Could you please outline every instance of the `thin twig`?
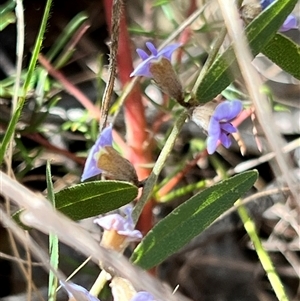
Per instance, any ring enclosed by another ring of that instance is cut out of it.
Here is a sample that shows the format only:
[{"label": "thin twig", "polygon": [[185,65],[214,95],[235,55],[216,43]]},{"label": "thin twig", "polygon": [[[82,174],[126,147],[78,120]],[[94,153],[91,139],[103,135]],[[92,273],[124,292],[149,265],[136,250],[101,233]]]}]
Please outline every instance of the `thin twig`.
[{"label": "thin twig", "polygon": [[109,63],[109,77],[105,89],[102,101],[101,114],[99,125],[99,132],[101,133],[106,123],[110,104],[114,88],[114,83],[117,72],[117,57],[120,26],[120,22],[122,13],[123,2],[122,0],[113,1],[112,8],[112,18],[111,22],[112,26],[111,33],[110,52]]},{"label": "thin twig", "polygon": [[[0,170],[0,177],[2,184],[0,187],[0,193],[10,198],[20,206],[25,208],[25,211],[21,217],[22,222],[39,230],[45,233],[53,232],[57,234],[61,241],[78,250],[87,256],[92,256],[94,262],[98,263],[102,262],[104,266],[118,275],[131,280],[136,290],[146,290],[159,300],[178,301],[184,301],[189,300],[177,292],[173,295],[171,289],[154,278],[150,276],[144,271],[133,265],[121,254],[103,248],[83,229],[77,224],[53,209],[49,202],[41,196],[37,196],[28,189],[16,181],[10,178]],[[0,214],[2,217],[2,221],[6,226],[11,228],[18,237],[24,243],[25,238],[24,233],[0,207]],[[32,238],[30,242],[26,242],[34,253],[45,265],[49,269],[53,269],[49,264],[49,256],[39,248]],[[56,270],[52,271],[61,279],[65,279],[62,274],[58,275]]]},{"label": "thin twig", "polygon": [[26,260],[20,259],[22,258],[17,258],[15,257],[2,252],[0,252],[0,258],[3,259],[10,261],[12,261],[25,264],[26,265],[31,264],[33,266],[43,266],[43,264],[38,262],[29,262]]},{"label": "thin twig", "polygon": [[[296,197],[296,192],[294,184],[288,170],[288,163],[281,152],[281,139],[274,129],[270,125],[274,124],[271,113],[271,109],[267,101],[266,97],[259,92],[259,87],[261,87],[262,83],[257,73],[252,65],[252,57],[240,20],[238,11],[233,0],[231,4],[226,1],[218,0],[229,35],[234,43],[233,44],[234,51],[246,85],[247,89],[256,109],[257,116],[263,128],[270,145],[274,151],[279,166],[284,176],[293,195]],[[268,254],[264,249],[259,238],[255,225],[244,206],[240,206],[237,210],[247,232],[256,250],[257,254],[278,299],[284,301],[289,300],[281,281],[274,268],[271,260]],[[237,204],[241,203],[237,200]]]}]

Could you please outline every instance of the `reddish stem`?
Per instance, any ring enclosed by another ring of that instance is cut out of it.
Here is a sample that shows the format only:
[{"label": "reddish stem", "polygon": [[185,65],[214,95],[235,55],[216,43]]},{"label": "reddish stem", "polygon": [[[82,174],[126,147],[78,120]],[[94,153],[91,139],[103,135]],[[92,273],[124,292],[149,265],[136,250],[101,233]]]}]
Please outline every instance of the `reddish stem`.
[{"label": "reddish stem", "polygon": [[32,134],[28,134],[22,135],[38,143],[43,146],[50,151],[52,151],[55,153],[60,154],[68,158],[81,165],[84,165],[86,159],[78,157],[74,154],[70,152],[67,150],[57,147],[52,144],[38,133],[34,133]]},{"label": "reddish stem", "polygon": [[[135,86],[127,98],[124,105],[124,114],[126,129],[126,135],[128,146],[128,151],[126,155],[127,159],[135,166],[139,179],[142,180],[148,177],[151,171],[147,168],[143,167],[145,164],[149,164],[152,160],[152,155],[150,145],[147,143],[148,139],[148,133],[146,130],[145,108],[142,102],[141,92],[138,86]],[[123,86],[125,86],[130,80],[130,74],[133,70],[133,66],[131,54],[131,43],[127,27],[125,15],[123,14],[120,21],[120,29],[118,53],[117,57],[118,71],[118,75]],[[152,227],[152,212],[153,202],[149,201],[145,207],[138,223],[138,227],[143,233],[147,233]],[[104,0],[106,19],[109,28],[111,31],[112,4],[114,0]]]},{"label": "reddish stem", "polygon": [[67,92],[74,96],[89,112],[94,118],[99,119],[100,117],[100,112],[99,108],[94,105],[90,99],[89,99],[75,86],[63,75],[63,73],[55,69],[49,61],[41,54],[40,53],[38,59],[40,63],[48,72],[51,76],[52,76],[59,82],[63,85]]}]

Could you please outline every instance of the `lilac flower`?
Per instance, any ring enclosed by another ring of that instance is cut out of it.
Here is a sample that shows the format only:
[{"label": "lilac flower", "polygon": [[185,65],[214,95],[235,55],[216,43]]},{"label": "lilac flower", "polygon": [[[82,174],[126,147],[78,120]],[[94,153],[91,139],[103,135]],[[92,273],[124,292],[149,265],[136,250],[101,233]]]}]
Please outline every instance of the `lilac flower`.
[{"label": "lilac flower", "polygon": [[173,44],[166,47],[159,51],[155,47],[150,41],[145,44],[150,51],[152,55],[148,55],[145,51],[141,49],[137,49],[137,52],[143,61],[143,62],[138,65],[136,69],[132,72],[130,76],[144,76],[149,78],[153,78],[156,83],[163,92],[177,100],[181,105],[186,106],[183,100],[182,86],[179,80],[177,75],[174,70],[171,63],[171,57],[174,51],[180,47],[180,44]]},{"label": "lilac flower", "polygon": [[206,132],[208,136],[207,143],[207,150],[210,155],[216,150],[219,140],[227,149],[231,144],[229,134],[236,132],[236,128],[230,122],[241,112],[242,108],[242,104],[239,100],[227,101],[220,101],[215,99],[211,101],[199,106],[195,107],[193,111],[191,116],[192,120]]},{"label": "lilac flower", "polygon": [[83,172],[81,179],[81,181],[83,181],[89,178],[97,175],[101,173],[102,171],[99,167],[98,169],[97,163],[100,153],[101,149],[105,146],[111,146],[112,144],[112,126],[108,126],[110,127],[105,128],[98,138],[97,140],[91,149],[87,158]]},{"label": "lilac flower", "polygon": [[126,218],[125,218],[118,214],[112,214],[101,217],[95,219],[94,222],[104,229],[108,231],[113,230],[117,231],[118,234],[126,237],[126,242],[137,241],[141,239],[143,234],[139,231],[134,229],[134,225],[131,214],[132,212],[132,208],[131,206],[126,209],[125,209],[127,214]]},{"label": "lilac flower", "polygon": [[70,299],[72,298],[76,300],[85,301],[100,301],[99,299],[89,293],[86,289],[81,286],[78,285],[71,282],[64,282],[66,283],[60,282],[67,292]]},{"label": "lilac flower", "polygon": [[[293,15],[289,15],[286,19],[283,24],[279,30],[280,32],[284,32],[289,30],[292,29],[296,29],[297,27],[297,20]],[[263,10],[265,9],[275,1],[273,0],[261,0],[260,3]]]},{"label": "lilac flower", "polygon": [[153,75],[150,70],[151,64],[160,61],[161,58],[165,58],[170,61],[172,55],[174,51],[180,47],[180,44],[175,43],[168,46],[159,51],[155,48],[155,47],[151,42],[147,42],[146,45],[149,50],[150,50],[151,54],[152,55],[148,55],[144,50],[140,49],[136,50],[138,54],[143,61],[130,75],[131,77],[134,76],[142,76],[151,78],[154,76]]},{"label": "lilac flower", "polygon": [[236,132],[236,128],[230,123],[242,110],[242,104],[238,99],[233,101],[225,101],[217,105],[210,119],[207,130],[208,134],[207,145],[207,150],[209,154],[214,153],[216,149],[218,144],[218,139],[227,149],[231,145],[231,141],[229,135],[230,134]]},{"label": "lilac flower", "polygon": [[136,293],[135,296],[129,301],[155,301],[154,297],[149,293],[144,291],[143,291]]},{"label": "lilac flower", "polygon": [[293,15],[289,15],[286,19],[283,24],[279,30],[280,32],[284,32],[289,30],[292,29],[296,29],[297,27],[297,20]]}]

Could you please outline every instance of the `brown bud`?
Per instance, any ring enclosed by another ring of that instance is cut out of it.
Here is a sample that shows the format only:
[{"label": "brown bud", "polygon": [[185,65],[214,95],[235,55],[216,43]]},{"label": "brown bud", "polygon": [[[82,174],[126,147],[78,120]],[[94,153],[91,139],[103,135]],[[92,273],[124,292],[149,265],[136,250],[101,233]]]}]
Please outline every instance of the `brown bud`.
[{"label": "brown bud", "polygon": [[101,149],[98,160],[97,165],[102,171],[104,175],[116,180],[131,182],[132,183],[139,187],[141,185],[139,181],[135,170],[132,164],[126,159],[121,156],[113,147],[109,146],[105,146]]},{"label": "brown bud", "polygon": [[162,91],[170,96],[179,102],[183,101],[183,95],[182,86],[176,73],[175,72],[171,63],[168,59],[167,59],[163,57],[158,60],[158,61],[151,63],[150,68],[150,72],[151,72],[156,83]]}]

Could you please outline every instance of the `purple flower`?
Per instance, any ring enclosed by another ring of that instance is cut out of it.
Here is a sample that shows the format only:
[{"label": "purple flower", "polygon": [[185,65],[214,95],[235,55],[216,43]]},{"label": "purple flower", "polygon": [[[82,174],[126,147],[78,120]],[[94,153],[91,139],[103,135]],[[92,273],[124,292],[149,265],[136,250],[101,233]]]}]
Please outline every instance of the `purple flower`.
[{"label": "purple flower", "polygon": [[237,131],[235,127],[230,123],[241,111],[243,107],[241,101],[237,100],[231,101],[225,101],[217,105],[210,119],[207,130],[208,134],[207,145],[207,150],[209,154],[214,153],[217,147],[219,140],[227,149],[231,144],[231,140],[229,134],[233,133]]},{"label": "purple flower", "polygon": [[[284,32],[289,30],[292,29],[296,29],[297,27],[297,20],[293,15],[289,15],[286,19],[283,24],[279,30],[280,32]],[[261,0],[260,3],[263,10],[265,9],[275,1],[273,0]]]},{"label": "purple flower", "polygon": [[292,29],[296,29],[297,27],[297,20],[293,15],[289,15],[286,19],[283,24],[279,30],[280,32],[284,32],[289,30]]},{"label": "purple flower", "polygon": [[137,68],[130,74],[131,78],[133,76],[142,76],[152,78],[153,76],[152,72],[150,70],[151,64],[159,62],[161,58],[165,58],[170,61],[171,61],[171,57],[174,51],[182,45],[176,43],[168,46],[159,51],[155,48],[155,47],[151,42],[147,42],[146,45],[149,50],[150,50],[151,54],[152,55],[148,55],[144,50],[140,49],[136,50],[138,54],[143,61],[143,62],[139,64]]},{"label": "purple flower", "polygon": [[134,229],[135,226],[133,222],[131,214],[132,212],[132,208],[131,206],[127,208],[126,207],[125,211],[127,215],[126,218],[125,218],[118,214],[112,214],[101,217],[95,219],[94,222],[104,229],[108,231],[113,230],[117,231],[118,234],[122,236],[126,236],[126,242],[137,241],[139,241],[143,236],[141,232],[137,230]]},{"label": "purple flower", "polygon": [[102,173],[102,171],[98,166],[97,164],[101,149],[105,146],[112,146],[112,126],[108,126],[110,127],[105,128],[98,138],[93,146],[90,151],[86,161],[81,179],[81,181],[83,181],[87,179]]},{"label": "purple flower", "polygon": [[129,301],[155,301],[154,297],[149,293],[144,291],[143,291],[136,293],[135,296]]},{"label": "purple flower", "polygon": [[86,301],[100,301],[99,299],[89,293],[86,289],[81,286],[78,285],[71,282],[67,282],[63,283],[64,282],[60,282],[63,287],[64,287],[68,294],[69,298],[75,298],[75,300]]},{"label": "purple flower", "polygon": [[166,47],[159,51],[155,47],[152,43],[148,42],[145,44],[150,51],[152,55],[148,55],[145,51],[141,49],[137,49],[137,52],[143,61],[136,68],[131,74],[130,76],[143,76],[151,78],[155,81],[158,86],[162,91],[176,100],[183,106],[188,106],[184,101],[182,86],[176,73],[171,63],[171,57],[173,53],[176,49],[180,47],[180,44],[173,44]]}]

